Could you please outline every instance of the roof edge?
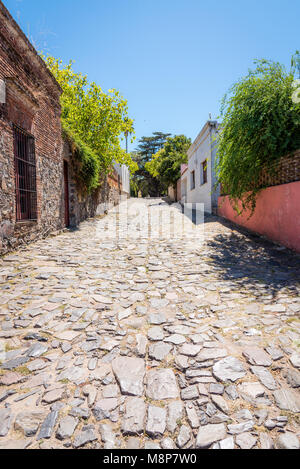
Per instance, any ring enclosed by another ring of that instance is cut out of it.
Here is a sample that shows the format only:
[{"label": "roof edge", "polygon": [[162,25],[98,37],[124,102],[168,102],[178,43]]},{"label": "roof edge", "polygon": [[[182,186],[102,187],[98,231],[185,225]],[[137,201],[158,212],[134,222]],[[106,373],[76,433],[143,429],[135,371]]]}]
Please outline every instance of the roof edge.
[{"label": "roof edge", "polygon": [[206,130],[210,128],[217,127],[219,123],[218,122],[217,120],[208,120],[204,125],[200,131],[190,147],[187,152],[189,156],[190,156],[192,152],[195,148],[205,133]]}]

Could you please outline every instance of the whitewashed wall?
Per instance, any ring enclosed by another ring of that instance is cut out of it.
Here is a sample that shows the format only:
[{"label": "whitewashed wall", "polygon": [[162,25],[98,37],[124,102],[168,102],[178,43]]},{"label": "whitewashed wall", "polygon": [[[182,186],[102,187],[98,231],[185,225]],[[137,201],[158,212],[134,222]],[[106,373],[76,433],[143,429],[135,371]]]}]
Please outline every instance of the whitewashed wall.
[{"label": "whitewashed wall", "polygon": [[[216,151],[214,137],[216,133],[216,127],[212,126],[207,122],[188,151],[188,170],[182,175],[182,188],[186,181],[187,189],[185,198],[183,189],[183,195],[182,202],[193,203],[203,203],[205,212],[212,213],[213,208],[217,195],[213,193],[213,189],[215,182],[214,166]],[[202,184],[201,173],[202,175],[202,163],[207,159],[207,183]],[[191,177],[192,171],[195,171],[195,187],[193,190]]]},{"label": "whitewashed wall", "polygon": [[122,189],[123,194],[124,192],[129,195],[130,193],[130,172],[127,166],[125,165],[121,165],[115,162],[114,167],[118,175],[119,175],[121,179]]},{"label": "whitewashed wall", "polygon": [[[208,128],[202,138],[191,149],[189,155],[187,181],[187,203],[203,203],[205,212],[211,213],[212,208],[211,203],[211,191],[212,187],[211,170],[211,150],[210,152],[211,145],[209,128]],[[201,179],[202,162],[207,158],[207,176],[208,182],[201,186]],[[192,190],[191,183],[191,175],[192,171],[195,171],[195,188]]]}]

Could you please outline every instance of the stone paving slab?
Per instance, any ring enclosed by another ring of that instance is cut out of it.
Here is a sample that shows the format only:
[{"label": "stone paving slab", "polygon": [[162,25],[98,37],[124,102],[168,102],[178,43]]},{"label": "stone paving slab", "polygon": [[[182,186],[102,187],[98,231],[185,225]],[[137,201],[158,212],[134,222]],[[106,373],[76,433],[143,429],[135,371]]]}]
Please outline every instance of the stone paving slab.
[{"label": "stone paving slab", "polygon": [[[114,210],[104,219],[89,220],[81,224],[78,230],[37,242],[1,259],[0,270],[0,448],[113,448],[214,449],[299,448],[300,426],[300,263],[299,256],[244,231],[216,217],[207,217],[204,224],[205,236],[191,239],[175,236],[179,221],[185,219],[178,206],[170,207],[161,201],[133,201],[128,205],[145,204],[174,217],[173,235],[164,226],[160,237],[153,238],[141,227],[132,233],[133,212],[126,220]],[[128,238],[103,237],[105,222],[128,228]]]}]

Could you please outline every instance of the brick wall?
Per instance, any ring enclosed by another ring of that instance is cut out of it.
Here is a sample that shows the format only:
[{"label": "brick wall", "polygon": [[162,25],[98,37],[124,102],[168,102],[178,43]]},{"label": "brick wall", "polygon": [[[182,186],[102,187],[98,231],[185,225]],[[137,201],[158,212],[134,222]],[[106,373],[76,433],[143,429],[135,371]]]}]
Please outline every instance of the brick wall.
[{"label": "brick wall", "polygon": [[[263,188],[270,187],[300,181],[300,148],[294,152],[283,157],[274,162],[268,169],[264,168],[262,169],[260,177],[258,187]],[[224,196],[228,195],[224,189],[221,184],[221,195]]]},{"label": "brick wall", "polygon": [[[6,102],[0,105],[0,254],[12,249],[24,242],[29,242],[39,237],[45,236],[51,232],[63,228],[61,177],[63,173],[62,144],[60,117],[60,100],[61,89],[23,33],[0,1],[0,80],[4,81],[6,89]],[[16,222],[16,208],[14,154],[13,124],[22,128],[35,137],[35,144],[37,180],[37,208],[38,218],[37,222]]]},{"label": "brick wall", "polygon": [[268,187],[300,181],[300,149],[292,153],[281,158],[272,165],[270,169],[266,170],[263,170],[260,179],[260,183],[261,187]]}]

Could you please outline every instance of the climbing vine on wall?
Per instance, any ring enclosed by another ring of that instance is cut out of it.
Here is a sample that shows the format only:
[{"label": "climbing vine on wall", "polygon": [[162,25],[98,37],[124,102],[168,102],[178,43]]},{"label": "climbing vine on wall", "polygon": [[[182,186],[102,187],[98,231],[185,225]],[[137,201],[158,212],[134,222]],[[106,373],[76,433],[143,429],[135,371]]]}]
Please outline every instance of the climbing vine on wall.
[{"label": "climbing vine on wall", "polygon": [[99,185],[99,179],[100,167],[99,160],[96,154],[75,135],[66,124],[63,124],[62,132],[64,139],[68,142],[71,152],[72,162],[77,186],[81,193],[92,193]]},{"label": "climbing vine on wall", "polygon": [[[292,96],[294,91],[295,67],[292,60],[292,68],[288,72],[280,63],[264,60],[255,61],[256,68],[232,86],[229,93],[223,99],[221,112],[223,119],[218,142],[218,155],[216,169],[219,180],[222,184],[224,192],[229,194],[232,203],[238,212],[249,209],[253,215],[256,204],[257,195],[262,188],[260,184],[260,177],[262,170],[276,171],[276,162],[283,156],[300,148],[300,104],[293,101]],[[239,199],[241,203],[241,209],[237,209]]]}]

